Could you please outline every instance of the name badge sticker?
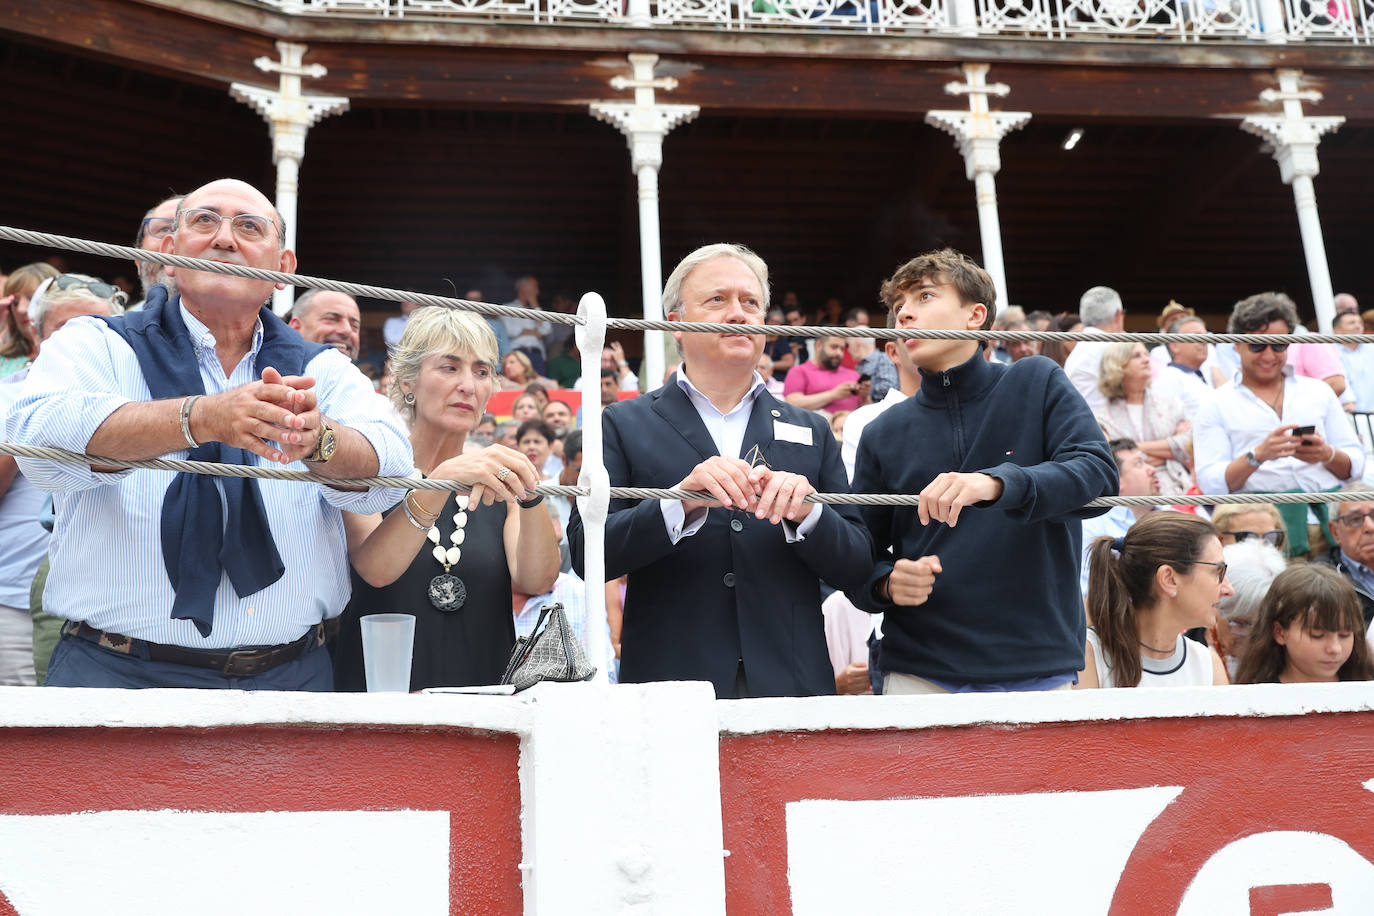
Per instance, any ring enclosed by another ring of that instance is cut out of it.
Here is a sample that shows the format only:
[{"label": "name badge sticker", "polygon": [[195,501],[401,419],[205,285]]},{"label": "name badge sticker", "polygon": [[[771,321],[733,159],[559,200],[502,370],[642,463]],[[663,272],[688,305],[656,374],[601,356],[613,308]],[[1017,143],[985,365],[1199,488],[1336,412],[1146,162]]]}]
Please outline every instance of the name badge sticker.
[{"label": "name badge sticker", "polygon": [[810,427],[788,423],[778,420],[774,420],[774,439],[778,441],[791,442],[809,446],[813,444],[812,431]]}]

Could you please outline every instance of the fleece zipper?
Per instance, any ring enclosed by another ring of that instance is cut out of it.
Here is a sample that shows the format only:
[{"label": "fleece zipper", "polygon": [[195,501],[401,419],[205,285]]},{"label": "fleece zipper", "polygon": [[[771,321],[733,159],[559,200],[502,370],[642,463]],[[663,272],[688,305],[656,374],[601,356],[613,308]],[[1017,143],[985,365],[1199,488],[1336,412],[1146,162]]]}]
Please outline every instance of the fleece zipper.
[{"label": "fleece zipper", "polygon": [[962,469],[966,453],[965,431],[962,416],[961,402],[958,395],[958,388],[953,385],[950,371],[941,371],[941,384],[946,396],[946,405],[950,415],[950,423],[953,433],[954,460],[952,467],[956,469]]}]

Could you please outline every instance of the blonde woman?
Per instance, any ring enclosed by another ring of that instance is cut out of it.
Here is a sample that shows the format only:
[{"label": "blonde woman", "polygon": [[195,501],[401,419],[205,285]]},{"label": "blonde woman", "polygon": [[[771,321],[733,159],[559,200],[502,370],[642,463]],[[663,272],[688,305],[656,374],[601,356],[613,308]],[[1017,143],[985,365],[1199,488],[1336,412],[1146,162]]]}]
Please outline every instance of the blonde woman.
[{"label": "blonde woman", "polygon": [[334,661],[337,690],[365,689],[359,619],[365,615],[387,611],[416,616],[411,688],[498,683],[516,639],[511,604],[512,587],[528,595],[548,592],[558,574],[560,557],[552,519],[539,496],[527,498],[542,476],[525,455],[499,444],[464,454],[466,435],[480,422],[495,385],[497,343],[488,323],[472,313],[438,307],[416,308],[391,356],[392,380],[389,394],[409,423],[416,466],[428,476],[472,486],[471,495],[415,489],[387,515],[344,515],[354,576],[353,597],[344,612]]},{"label": "blonde woman", "polygon": [[1192,430],[1181,402],[1174,398],[1157,396],[1150,388],[1152,369],[1146,347],[1139,343],[1112,343],[1103,350],[1098,389],[1109,401],[1094,414],[1108,439],[1132,438],[1155,467],[1160,493],[1170,495],[1185,494],[1196,485],[1191,467]]}]

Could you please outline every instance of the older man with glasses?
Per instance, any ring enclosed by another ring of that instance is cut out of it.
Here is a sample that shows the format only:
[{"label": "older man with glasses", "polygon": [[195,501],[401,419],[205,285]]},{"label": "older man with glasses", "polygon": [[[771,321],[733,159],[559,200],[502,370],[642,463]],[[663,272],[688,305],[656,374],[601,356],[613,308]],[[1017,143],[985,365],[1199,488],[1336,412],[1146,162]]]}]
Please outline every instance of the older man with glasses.
[{"label": "older man with glasses", "polygon": [[[141,221],[135,242],[135,246],[151,251],[160,251],[163,238],[172,234],[177,208],[184,197],[177,195],[164,200],[149,210]],[[154,285],[160,283],[167,289],[169,298],[176,295],[176,283],[164,266],[155,262],[135,261],[143,297],[140,302],[130,307],[130,311],[140,310]]]},{"label": "older man with glasses", "polygon": [[1359,594],[1367,629],[1374,620],[1374,488],[1362,482],[1354,482],[1342,488],[1342,492],[1359,492],[1368,495],[1366,500],[1333,504],[1330,530],[1337,544],[1317,561],[1330,566],[1349,580]]},{"label": "older man with glasses", "polygon": [[[332,667],[323,647],[323,621],[340,613],[351,592],[341,511],[373,512],[392,507],[401,497],[400,490],[342,490],[315,484],[184,474],[19,459],[20,468],[37,487],[60,493],[44,609],[67,620],[48,670],[48,685],[331,690]],[[265,307],[273,282],[173,267],[180,294],[169,301],[156,284],[142,313],[106,319],[76,318],[46,343],[6,421],[10,440],[126,460],[174,457],[253,466],[294,466],[332,479],[409,474],[414,467],[406,433],[360,372],[335,348],[306,342]],[[244,182],[219,179],[187,195],[176,214],[174,231],[160,241],[163,252],[264,269],[293,272],[296,255],[284,247],[282,222],[268,198]]]},{"label": "older man with glasses", "polygon": [[[1194,444],[1198,484],[1205,493],[1314,493],[1338,489],[1344,482],[1360,479],[1365,463],[1364,451],[1332,388],[1318,380],[1296,375],[1288,364],[1287,344],[1238,344],[1240,368],[1229,385],[1217,390],[1195,419]],[[1298,320],[1292,300],[1279,293],[1260,293],[1235,304],[1227,330],[1233,334],[1292,334]],[[1327,504],[1315,502],[1279,505],[1288,534],[1289,556],[1318,555],[1327,549]]]}]

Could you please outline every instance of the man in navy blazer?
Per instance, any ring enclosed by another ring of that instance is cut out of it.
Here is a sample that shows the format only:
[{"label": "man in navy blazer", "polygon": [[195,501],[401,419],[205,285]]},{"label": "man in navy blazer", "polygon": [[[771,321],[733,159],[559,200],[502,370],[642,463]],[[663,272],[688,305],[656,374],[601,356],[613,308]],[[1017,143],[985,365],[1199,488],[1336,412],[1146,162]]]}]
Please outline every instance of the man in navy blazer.
[{"label": "man in navy blazer", "polygon": [[[676,487],[712,493],[711,501],[612,500],[607,524],[606,571],[608,579],[629,573],[622,632],[621,681],[710,680],[719,698],[834,694],[834,682],[824,638],[820,582],[842,589],[862,583],[871,564],[871,540],[855,508],[804,503],[811,492],[847,492],[848,485],[838,446],[824,418],[773,398],[754,369],[765,341],[761,334],[674,333],[685,362],[665,385],[644,396],[610,405],[603,417],[605,461],[612,486]],[[697,249],[680,263],[665,283],[664,312],[672,320],[762,325],[768,307],[767,265],[740,245],[716,244]],[[575,568],[580,575],[584,531],[576,511],[568,525]]]}]

